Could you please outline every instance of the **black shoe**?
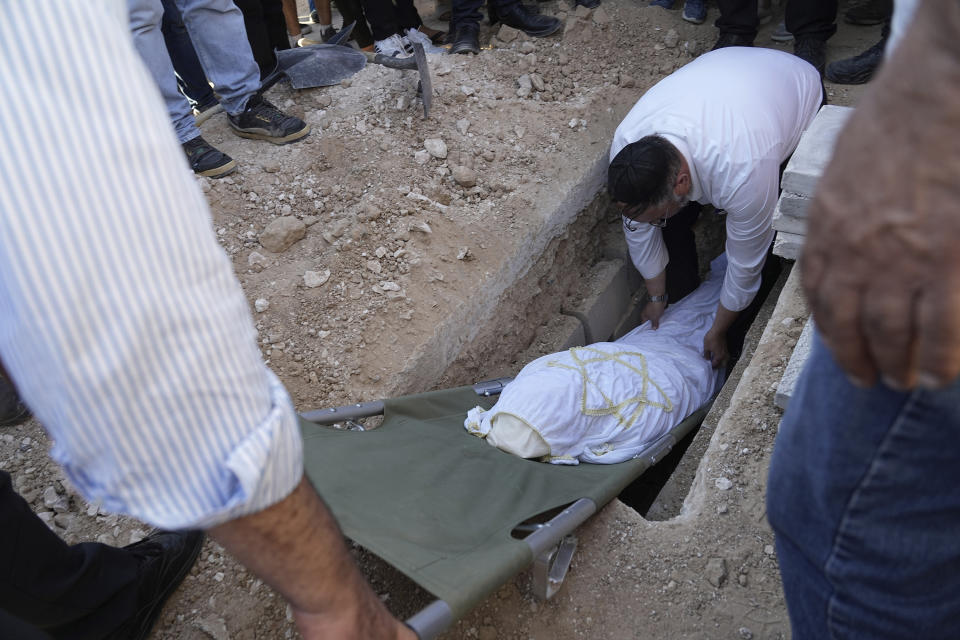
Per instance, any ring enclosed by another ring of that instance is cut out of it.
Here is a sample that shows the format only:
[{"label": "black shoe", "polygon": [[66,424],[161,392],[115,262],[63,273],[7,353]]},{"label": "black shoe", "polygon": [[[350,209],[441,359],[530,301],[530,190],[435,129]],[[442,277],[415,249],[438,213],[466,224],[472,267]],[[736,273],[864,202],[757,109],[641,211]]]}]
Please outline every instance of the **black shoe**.
[{"label": "black shoe", "polygon": [[754,42],[754,38],[741,34],[726,32],[721,32],[717,40],[712,49],[715,50],[727,47],[737,46],[752,47]]},{"label": "black shoe", "polygon": [[576,0],[575,4],[590,9],[596,8],[601,4],[601,0]]},{"label": "black shoe", "polygon": [[31,417],[31,412],[22,401],[14,385],[7,379],[0,377],[0,426],[15,426],[27,421]]},{"label": "black shoe", "polygon": [[893,4],[892,0],[868,0],[862,4],[849,8],[844,15],[844,20],[849,24],[865,26],[869,26],[881,24],[891,18],[893,10]]},{"label": "black shoe", "polygon": [[285,114],[269,102],[260,93],[255,93],[249,100],[243,112],[236,115],[229,115],[228,120],[235,133],[241,137],[265,140],[275,144],[285,144],[304,138],[310,131],[310,126],[298,118]]},{"label": "black shoe", "polygon": [[160,614],[165,603],[187,575],[199,554],[203,543],[204,535],[201,531],[179,532],[157,531],[141,541],[123,548],[140,560],[140,572],[138,586],[138,610],[134,616],[118,629],[108,636],[106,640],[145,640]]},{"label": "black shoe", "polygon": [[467,22],[456,27],[456,31],[449,50],[449,54],[464,54],[469,53],[478,54],[480,50],[478,37],[479,27],[475,22]]},{"label": "black shoe", "polygon": [[863,84],[870,80],[882,61],[887,38],[883,38],[879,42],[863,52],[853,57],[833,62],[826,67],[825,76],[829,81],[840,84]]},{"label": "black shoe", "polygon": [[234,171],[236,167],[235,161],[205,141],[200,135],[182,144],[182,146],[192,170],[199,175],[212,178],[222,177]]},{"label": "black shoe", "polygon": [[518,1],[506,10],[497,12],[497,17],[502,23],[536,37],[543,37],[551,35],[561,28],[562,23],[558,18],[537,14]]},{"label": "black shoe", "polygon": [[822,77],[824,73],[826,42],[820,38],[805,37],[801,36],[796,38],[794,46],[794,54],[812,65]]}]

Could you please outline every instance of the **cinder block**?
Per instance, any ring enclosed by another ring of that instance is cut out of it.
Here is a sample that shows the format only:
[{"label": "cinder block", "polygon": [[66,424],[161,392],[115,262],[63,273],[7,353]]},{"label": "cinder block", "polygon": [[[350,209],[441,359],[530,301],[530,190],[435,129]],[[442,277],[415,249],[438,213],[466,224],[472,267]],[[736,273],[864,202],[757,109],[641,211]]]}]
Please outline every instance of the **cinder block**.
[{"label": "cinder block", "polygon": [[782,376],[775,395],[775,404],[785,411],[794,392],[800,374],[809,355],[812,343],[812,338],[814,330],[814,324],[812,316],[807,322],[795,346],[787,366]]},{"label": "cinder block", "polygon": [[813,196],[818,181],[831,157],[837,136],[846,123],[848,117],[853,112],[853,108],[827,105],[822,107],[808,129],[803,134],[796,150],[790,159],[782,176],[781,185],[783,190],[802,195]]},{"label": "cinder block", "polygon": [[[806,206],[809,200],[808,198],[784,192],[779,199],[774,211],[772,219],[772,225],[775,230],[800,235],[806,235]],[[799,208],[800,214],[796,214]]]},{"label": "cinder block", "polygon": [[788,260],[797,260],[802,251],[805,236],[803,235],[790,233],[782,231],[778,231],[774,243],[773,253]]}]

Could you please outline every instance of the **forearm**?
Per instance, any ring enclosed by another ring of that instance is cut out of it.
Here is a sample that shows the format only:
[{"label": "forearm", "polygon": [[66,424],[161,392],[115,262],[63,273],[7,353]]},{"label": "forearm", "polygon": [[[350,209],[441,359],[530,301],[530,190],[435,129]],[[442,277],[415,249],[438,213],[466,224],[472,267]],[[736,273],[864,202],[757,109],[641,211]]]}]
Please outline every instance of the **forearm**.
[{"label": "forearm", "polygon": [[645,284],[648,296],[658,296],[666,293],[666,272],[665,269],[654,277],[645,279]]},{"label": "forearm", "polygon": [[400,639],[406,631],[387,611],[360,573],[348,551],[336,522],[305,476],[291,494],[280,502],[260,512],[239,518],[211,529],[209,533],[239,560],[287,599],[293,608],[302,633],[307,637],[325,637],[355,640]]},{"label": "forearm", "polygon": [[725,335],[727,331],[738,316],[740,312],[727,309],[722,303],[718,303],[717,312],[714,321],[709,332]]}]

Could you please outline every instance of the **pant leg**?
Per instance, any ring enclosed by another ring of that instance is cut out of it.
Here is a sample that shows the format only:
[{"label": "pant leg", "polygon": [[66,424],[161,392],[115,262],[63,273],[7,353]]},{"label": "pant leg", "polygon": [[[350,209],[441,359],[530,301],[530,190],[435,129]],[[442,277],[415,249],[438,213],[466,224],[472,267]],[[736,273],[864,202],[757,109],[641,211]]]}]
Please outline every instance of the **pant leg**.
[{"label": "pant leg", "polygon": [[449,33],[455,33],[457,24],[464,24],[473,23],[478,25],[482,17],[480,10],[484,0],[452,0],[451,9],[451,17]]},{"label": "pant leg", "polygon": [[743,35],[752,38],[756,38],[759,24],[758,13],[758,0],[718,0],[718,6],[720,14],[714,25],[723,33],[731,33]]},{"label": "pant leg", "polygon": [[173,0],[162,0],[163,14],[161,29],[170,59],[176,74],[180,91],[193,106],[206,106],[217,102],[216,98],[207,80],[179,12]]},{"label": "pant leg", "polygon": [[396,13],[401,32],[411,28],[417,29],[422,23],[421,18],[414,4],[413,0],[396,0]]},{"label": "pant leg", "polygon": [[242,111],[247,101],[260,87],[260,71],[247,40],[242,14],[232,0],[176,0],[193,43],[206,75],[214,85],[225,111],[230,114],[236,114]]},{"label": "pant leg", "polygon": [[851,385],[818,336],[779,431],[771,463],[767,499],[768,516],[776,534],[777,551],[794,636],[797,640],[831,638],[882,640],[888,638],[956,638],[960,624],[960,418],[960,379],[941,391],[897,392],[881,385],[865,390]]},{"label": "pant leg", "polygon": [[[69,638],[73,640],[100,639],[112,632],[136,613],[138,562],[129,554],[118,548],[96,543],[88,543],[69,546],[48,528],[12,488],[9,474],[0,471],[0,572],[0,608],[21,623],[39,627],[55,638]],[[0,638],[21,637],[5,633],[4,626],[0,626]],[[0,625],[13,625],[17,623],[0,617]]]},{"label": "pant leg", "polygon": [[698,256],[694,233],[692,228],[698,219],[703,206],[696,202],[690,202],[676,214],[668,219],[667,224],[662,230],[663,241],[669,257],[669,261],[666,270],[666,291],[670,302],[675,303],[696,289],[700,282]]},{"label": "pant leg", "polygon": [[836,19],[838,8],[838,0],[788,0],[785,9],[785,23],[787,30],[797,38],[808,37],[826,41],[836,32]]},{"label": "pant leg", "polygon": [[276,49],[285,50],[290,47],[281,3],[277,0],[235,0],[235,4],[241,11],[248,43],[262,79],[276,68],[277,61],[275,53]]},{"label": "pant leg", "polygon": [[352,35],[358,46],[362,48],[372,45],[374,41],[373,36],[367,23],[366,17],[362,6],[358,0],[332,0],[343,20],[343,26],[345,27],[351,23],[355,23]]},{"label": "pant leg", "polygon": [[157,85],[164,100],[178,139],[182,143],[197,137],[200,133],[196,125],[188,102],[178,90],[175,72],[160,29],[163,12],[160,0],[127,0],[130,25],[135,46]]},{"label": "pant leg", "polygon": [[383,40],[395,34],[399,33],[401,27],[395,6],[391,0],[361,0],[361,4],[370,26],[374,40]]}]

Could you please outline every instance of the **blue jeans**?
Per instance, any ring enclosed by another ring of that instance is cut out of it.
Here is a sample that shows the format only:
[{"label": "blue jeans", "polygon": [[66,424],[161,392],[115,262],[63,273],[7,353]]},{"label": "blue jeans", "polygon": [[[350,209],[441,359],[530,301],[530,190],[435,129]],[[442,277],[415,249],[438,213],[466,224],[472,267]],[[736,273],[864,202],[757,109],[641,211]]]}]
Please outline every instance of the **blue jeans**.
[{"label": "blue jeans", "polygon": [[900,393],[882,385],[864,390],[851,385],[818,336],[780,429],[771,463],[767,499],[768,518],[774,530],[783,583],[795,640],[839,638],[920,638],[960,638],[960,379],[944,390]]},{"label": "blue jeans", "polygon": [[[242,111],[247,101],[260,87],[260,74],[247,40],[242,14],[231,0],[175,0],[206,76],[214,85],[225,111],[232,115]],[[161,0],[127,0],[134,43],[156,82],[165,101],[179,141],[183,143],[199,135],[188,102],[178,91],[175,73],[160,30],[163,12]]]}]

